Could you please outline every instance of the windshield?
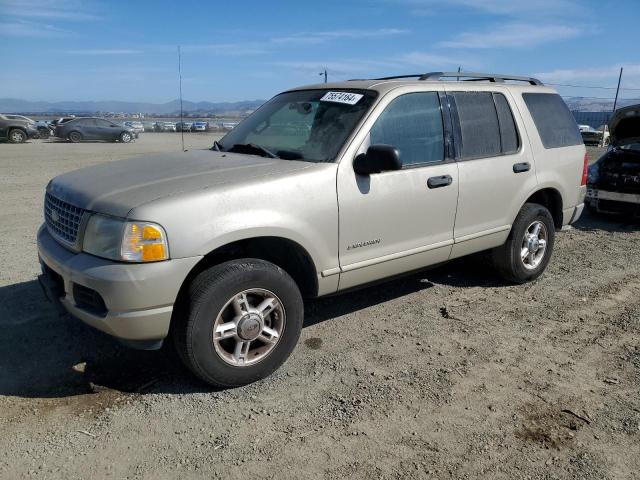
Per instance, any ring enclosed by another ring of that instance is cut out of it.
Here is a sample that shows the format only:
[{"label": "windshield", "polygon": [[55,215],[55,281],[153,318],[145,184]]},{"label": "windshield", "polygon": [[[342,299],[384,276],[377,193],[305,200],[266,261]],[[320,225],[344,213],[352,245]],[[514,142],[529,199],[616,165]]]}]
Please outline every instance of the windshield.
[{"label": "windshield", "polygon": [[308,90],[283,93],[275,97],[261,107],[253,114],[238,125],[217,144],[220,150],[289,159],[316,162],[333,162],[348,136],[375,100],[377,92],[363,90],[335,91],[321,90]]}]

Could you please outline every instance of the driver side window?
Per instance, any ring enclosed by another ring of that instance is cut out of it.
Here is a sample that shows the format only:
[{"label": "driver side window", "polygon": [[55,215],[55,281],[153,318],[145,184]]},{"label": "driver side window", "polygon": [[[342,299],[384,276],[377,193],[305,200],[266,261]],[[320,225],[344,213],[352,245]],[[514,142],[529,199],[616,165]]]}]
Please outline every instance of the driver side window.
[{"label": "driver side window", "polygon": [[437,92],[417,92],[399,96],[390,103],[378,118],[370,131],[370,144],[385,144],[394,146],[400,153],[400,159],[404,167],[444,161],[444,134],[442,117],[439,98]]}]

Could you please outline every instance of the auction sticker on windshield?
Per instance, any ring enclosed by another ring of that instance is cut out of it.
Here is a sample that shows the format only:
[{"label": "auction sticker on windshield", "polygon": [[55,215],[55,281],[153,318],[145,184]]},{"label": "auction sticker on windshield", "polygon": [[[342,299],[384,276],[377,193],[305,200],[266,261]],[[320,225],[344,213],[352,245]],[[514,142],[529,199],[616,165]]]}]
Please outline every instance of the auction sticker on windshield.
[{"label": "auction sticker on windshield", "polygon": [[329,91],[319,100],[322,101],[340,103],[351,105],[354,105],[364,96],[361,94],[346,92],[333,92]]}]

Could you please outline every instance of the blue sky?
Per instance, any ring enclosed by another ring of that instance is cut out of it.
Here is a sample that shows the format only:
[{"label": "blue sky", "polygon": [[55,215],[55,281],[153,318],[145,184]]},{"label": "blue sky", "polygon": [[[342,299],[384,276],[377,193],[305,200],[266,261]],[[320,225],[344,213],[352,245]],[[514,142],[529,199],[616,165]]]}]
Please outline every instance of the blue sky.
[{"label": "blue sky", "polygon": [[[35,100],[115,100],[165,102],[178,97],[176,45],[183,45],[183,97],[188,100],[227,101],[268,98],[288,87],[320,81],[319,72],[326,67],[331,80],[457,69],[536,75],[550,83],[615,87],[619,67],[624,67],[622,97],[640,97],[640,1],[514,0],[421,0],[223,1],[162,1],[0,0],[0,81],[2,97]],[[614,90],[557,87],[563,95],[612,97]]]}]

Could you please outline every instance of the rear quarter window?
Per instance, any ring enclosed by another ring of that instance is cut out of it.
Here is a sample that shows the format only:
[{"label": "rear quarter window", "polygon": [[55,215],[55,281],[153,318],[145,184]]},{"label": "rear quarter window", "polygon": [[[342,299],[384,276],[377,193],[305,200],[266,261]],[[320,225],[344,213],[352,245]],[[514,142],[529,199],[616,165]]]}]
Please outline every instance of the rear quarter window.
[{"label": "rear quarter window", "polygon": [[534,121],[544,147],[548,149],[579,145],[583,143],[582,137],[575,120],[565,103],[559,95],[546,93],[523,93],[523,99]]}]

